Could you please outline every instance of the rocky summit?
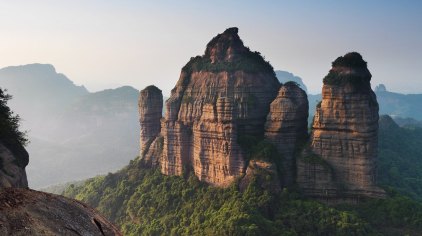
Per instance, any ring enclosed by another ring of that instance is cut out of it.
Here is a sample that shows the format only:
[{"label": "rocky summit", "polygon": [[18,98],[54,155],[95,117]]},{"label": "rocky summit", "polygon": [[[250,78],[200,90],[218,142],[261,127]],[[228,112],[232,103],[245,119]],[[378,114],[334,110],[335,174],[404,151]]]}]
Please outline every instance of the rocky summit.
[{"label": "rocky summit", "polygon": [[[264,60],[257,52],[253,52],[246,48],[239,37],[237,28],[230,28],[215,37],[208,44],[204,55],[192,58],[182,70],[179,80],[165,106],[165,117],[161,120],[161,131],[156,140],[162,139],[162,149],[161,156],[155,156],[159,163],[162,173],[169,175],[182,175],[184,169],[192,169],[200,180],[219,186],[226,186],[245,173],[245,155],[238,143],[239,136],[252,135],[256,136],[263,135],[266,117],[270,109],[270,105],[276,96],[280,85],[269,63]],[[145,151],[145,158],[149,159],[149,153],[156,150],[156,145],[150,144],[151,151]],[[141,92],[141,98],[147,92],[148,88]],[[160,121],[156,116],[154,127]],[[153,105],[147,105],[151,110]],[[146,109],[141,105],[140,110]]]},{"label": "rocky summit", "polygon": [[[158,167],[165,175],[180,175],[192,171],[201,180],[213,185],[225,187],[240,178],[240,184],[244,186],[253,173],[258,174],[264,170],[279,179],[277,186],[272,183],[266,185],[274,189],[298,183],[307,195],[317,197],[333,192],[334,198],[339,198],[341,190],[352,196],[361,196],[380,197],[384,193],[375,186],[377,149],[378,105],[370,84],[371,74],[367,68],[366,63],[358,53],[350,53],[335,60],[329,74],[324,78],[323,97],[322,103],[318,105],[309,140],[307,120],[308,116],[308,101],[306,92],[294,82],[279,84],[271,65],[257,52],[252,51],[244,45],[238,34],[238,28],[230,28],[212,39],[207,45],[204,55],[194,57],[183,67],[178,81],[165,105],[165,117],[160,116],[162,93],[157,87],[150,86],[141,91],[139,102],[141,129],[141,163],[148,167]],[[245,140],[257,140],[265,150],[261,152],[243,145]],[[277,154],[271,160],[259,157],[270,152],[272,146]]]},{"label": "rocky summit", "polygon": [[299,159],[298,170],[298,182],[303,188],[306,194],[325,199],[341,196],[356,200],[356,196],[365,196],[382,197],[385,193],[375,186],[376,182],[376,165],[378,146],[378,131],[379,109],[376,97],[370,86],[371,75],[366,65],[360,54],[353,52],[338,58],[333,62],[332,67],[328,74],[324,79],[324,84],[322,90],[322,101],[317,106],[312,128],[309,150],[304,151],[303,156]]}]

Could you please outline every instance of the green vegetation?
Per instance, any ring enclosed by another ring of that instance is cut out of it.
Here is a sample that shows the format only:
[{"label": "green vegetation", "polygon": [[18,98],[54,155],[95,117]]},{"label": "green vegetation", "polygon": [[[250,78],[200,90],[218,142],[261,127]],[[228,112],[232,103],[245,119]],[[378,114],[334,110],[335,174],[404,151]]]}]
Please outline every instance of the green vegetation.
[{"label": "green vegetation", "polygon": [[26,133],[19,130],[19,126],[20,120],[19,115],[13,113],[7,105],[7,103],[12,97],[0,88],[0,137],[2,141],[8,143],[12,142],[13,143],[16,141],[23,146],[27,144],[28,140],[26,136]]},{"label": "green vegetation", "polygon": [[[335,70],[333,69],[329,71],[328,75],[323,78],[323,83],[327,85],[331,85],[342,86],[349,83],[353,86],[358,90],[369,87],[370,88],[369,82],[371,79],[371,75],[367,68],[367,62],[363,60],[362,56],[356,52],[347,53],[345,56],[338,57],[332,64],[332,68],[338,68]],[[345,67],[351,69],[358,70],[358,73],[350,74],[339,73],[338,67]]]},{"label": "green vegetation", "polygon": [[[79,186],[71,185],[65,190],[64,195],[78,199],[96,208],[111,220],[117,223],[125,235],[407,235],[416,235],[422,231],[422,204],[406,196],[400,195],[403,193],[417,199],[421,196],[420,187],[421,154],[417,147],[422,147],[422,129],[402,129],[393,122],[385,122],[382,116],[380,123],[380,159],[379,164],[380,182],[386,186],[392,186],[400,191],[398,192],[387,187],[389,196],[385,199],[367,199],[357,205],[328,206],[312,200],[306,199],[293,189],[285,189],[279,194],[272,193],[260,187],[259,178],[255,178],[242,193],[236,183],[225,189],[212,187],[199,181],[192,173],[183,177],[163,175],[157,170],[140,168],[139,160],[132,161],[127,167],[116,173],[87,180],[85,184]],[[238,137],[239,144],[247,153],[248,159],[259,159],[274,162],[279,166],[278,160],[283,160],[273,146],[262,138],[244,135]],[[324,164],[318,156],[311,155],[304,157],[307,161]]]},{"label": "green vegetation", "polygon": [[246,161],[253,160],[251,159],[273,162],[280,166],[281,163],[279,163],[282,159],[281,155],[278,152],[275,146],[266,140],[262,137],[258,137],[249,135],[239,135],[238,139],[238,143],[242,149],[246,151]]},{"label": "green vegetation", "polygon": [[370,222],[372,226],[376,228],[384,235],[420,235],[422,228],[422,204],[399,194],[395,191],[390,189],[388,193],[390,197],[383,199],[373,199],[363,202],[358,205],[344,205],[336,207],[340,210],[350,211],[354,214],[361,216],[365,221]]},{"label": "green vegetation", "polygon": [[422,128],[400,128],[389,116],[382,116],[380,119],[379,142],[378,180],[379,184],[392,187],[399,192],[417,200],[422,201]]},{"label": "green vegetation", "polygon": [[343,67],[362,68],[366,68],[367,66],[367,62],[363,60],[362,56],[359,53],[355,52],[350,52],[343,56],[338,57],[333,63],[332,61],[332,67]]},{"label": "green vegetation", "polygon": [[360,89],[365,88],[366,85],[369,86],[370,77],[364,76],[350,75],[341,75],[336,71],[330,70],[330,71],[327,76],[324,77],[323,82],[325,85],[329,85],[342,86],[348,83],[350,83],[355,88]]},{"label": "green vegetation", "polygon": [[71,185],[64,194],[87,203],[96,208],[110,219],[120,225],[124,235],[380,235],[387,228],[395,232],[417,232],[422,229],[422,205],[411,200],[396,194],[386,200],[370,200],[357,206],[345,205],[335,208],[314,201],[301,198],[299,194],[284,189],[280,194],[272,194],[262,189],[253,181],[244,192],[240,192],[236,183],[226,189],[212,187],[201,182],[192,174],[186,178],[174,176],[167,176],[160,174],[158,170],[143,169],[138,166],[137,161],[133,161],[130,165],[117,173],[91,179],[82,186]]},{"label": "green vegetation", "polygon": [[300,199],[297,194],[289,193],[286,189],[279,195],[272,195],[252,182],[242,194],[235,184],[226,189],[211,187],[199,181],[193,174],[186,179],[175,176],[164,176],[157,170],[140,169],[135,161],[130,166],[117,173],[88,180],[84,186],[71,186],[65,191],[65,195],[85,202],[95,207],[113,221],[120,225],[124,235],[313,235],[317,233],[321,235],[365,235],[375,231],[357,215],[349,211],[335,209],[313,201]]},{"label": "green vegetation", "polygon": [[307,156],[302,157],[304,162],[308,163],[317,164],[323,166],[325,170],[330,170],[333,174],[334,172],[332,166],[326,161],[323,159],[318,155],[310,152]]},{"label": "green vegetation", "polygon": [[204,71],[216,73],[224,71],[230,72],[243,71],[249,73],[269,73],[275,75],[273,68],[269,62],[264,60],[260,53],[255,51],[255,52],[248,51],[236,60],[231,62],[225,61],[219,61],[211,64],[211,60],[207,57],[201,56],[192,57],[188,63],[181,70],[189,74],[193,72]]}]

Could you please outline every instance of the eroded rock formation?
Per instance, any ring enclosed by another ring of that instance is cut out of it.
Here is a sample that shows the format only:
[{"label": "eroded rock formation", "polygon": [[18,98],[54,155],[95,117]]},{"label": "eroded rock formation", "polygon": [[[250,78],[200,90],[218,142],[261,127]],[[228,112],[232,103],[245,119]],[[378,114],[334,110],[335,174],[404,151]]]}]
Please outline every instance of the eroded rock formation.
[{"label": "eroded rock formation", "polygon": [[[183,68],[178,81],[165,105],[165,117],[161,118],[159,107],[162,97],[161,93],[152,97],[150,92],[141,92],[140,104],[141,126],[150,124],[156,127],[151,132],[145,128],[141,131],[142,161],[150,166],[158,166],[164,175],[182,175],[191,169],[200,180],[216,186],[227,186],[240,176],[240,187],[243,188],[260,174],[264,173],[268,176],[277,180],[265,183],[260,186],[278,192],[281,186],[288,186],[297,182],[307,196],[319,198],[328,198],[339,200],[346,198],[355,199],[360,196],[383,197],[383,191],[375,187],[377,147],[378,115],[378,106],[375,95],[370,86],[371,74],[367,68],[366,63],[358,53],[350,53],[333,61],[333,67],[324,80],[322,103],[318,105],[312,127],[311,140],[308,139],[308,101],[306,93],[295,82],[288,82],[282,85],[277,81],[272,67],[256,52],[252,52],[244,46],[238,35],[238,28],[230,28],[210,41],[203,56],[193,57]],[[157,128],[161,119],[161,131]],[[156,112],[148,112],[154,107]]]},{"label": "eroded rock formation", "polygon": [[[305,193],[318,197],[327,197],[330,192],[334,195],[351,196],[355,195],[364,196],[382,196],[384,192],[376,187],[376,167],[378,136],[378,104],[375,95],[370,86],[371,75],[366,64],[359,53],[349,53],[344,56],[338,58],[333,62],[333,66],[329,73],[324,79],[324,83],[322,91],[322,102],[317,107],[313,123],[310,144],[311,155],[318,155],[311,158],[307,157],[300,159],[298,173],[301,178],[297,181],[304,187]],[[325,163],[332,169],[323,168]],[[329,183],[328,178],[332,178],[333,183]],[[322,161],[314,161],[319,157]],[[328,183],[320,184],[321,180]]]},{"label": "eroded rock formation", "polygon": [[28,163],[28,154],[24,148],[17,141],[12,145],[4,143],[0,140],[0,188],[11,187],[21,187],[23,188],[28,187],[28,183],[25,168]]},{"label": "eroded rock formation", "polygon": [[257,52],[252,52],[244,46],[238,35],[238,28],[231,28],[218,35],[209,42],[204,55],[192,58],[182,70],[179,80],[166,103],[166,114],[161,123],[161,135],[163,139],[163,148],[162,155],[158,157],[162,173],[169,175],[181,175],[185,170],[192,169],[199,179],[218,186],[225,186],[231,183],[235,178],[244,174],[246,166],[244,154],[237,141],[239,136],[244,135],[262,136],[264,131],[264,124],[272,101],[276,95],[280,85],[270,64],[264,60]]},{"label": "eroded rock formation", "polygon": [[140,156],[143,157],[142,161],[145,166],[154,167],[159,164],[159,158],[162,153],[163,139],[159,136],[161,129],[161,123],[163,103],[163,98],[162,91],[156,87],[151,85],[142,90],[138,100],[140,123],[141,128],[140,133],[140,143],[141,151]]},{"label": "eroded rock formation", "polygon": [[139,100],[138,100],[140,123],[141,128],[140,135],[140,142],[141,150],[147,148],[160,132],[161,127],[160,120],[162,116],[163,96],[161,90],[154,86],[149,86],[140,92]]},{"label": "eroded rock formation", "polygon": [[283,185],[287,186],[293,184],[295,180],[295,155],[299,148],[305,144],[307,138],[308,100],[305,91],[293,82],[288,82],[281,87],[275,100],[272,102],[265,126],[265,138],[276,146],[278,151],[283,156],[283,165],[282,169],[283,181]]},{"label": "eroded rock formation", "polygon": [[116,227],[103,217],[96,212],[95,210],[80,202],[66,198],[62,196],[40,192],[32,190],[19,188],[5,188],[0,191],[0,235],[103,235],[107,236],[112,235],[121,235]]}]

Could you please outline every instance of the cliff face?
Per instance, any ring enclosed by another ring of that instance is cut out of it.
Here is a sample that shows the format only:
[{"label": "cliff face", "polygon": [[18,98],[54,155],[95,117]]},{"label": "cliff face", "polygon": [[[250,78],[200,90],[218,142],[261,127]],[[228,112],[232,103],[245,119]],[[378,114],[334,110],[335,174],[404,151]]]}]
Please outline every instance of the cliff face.
[{"label": "cliff face", "polygon": [[[378,104],[375,95],[370,86],[371,75],[365,62],[358,53],[350,53],[334,61],[332,69],[324,79],[322,102],[318,105],[312,126],[312,133],[309,141],[307,122],[309,105],[306,93],[294,82],[287,82],[281,87],[271,66],[256,52],[252,52],[244,46],[237,33],[237,28],[230,28],[210,41],[203,56],[193,57],[183,68],[178,81],[165,105],[165,117],[161,118],[160,107],[162,99],[161,93],[154,93],[147,88],[141,92],[140,103],[141,125],[152,126],[141,128],[141,160],[149,166],[158,166],[165,175],[182,175],[191,169],[200,180],[218,186],[227,186],[237,178],[241,177],[240,185],[244,187],[252,180],[260,173],[267,173],[269,179],[280,179],[261,185],[277,192],[281,186],[290,186],[297,182],[307,196],[319,198],[331,198],[331,202],[344,199],[357,199],[361,196],[382,197],[384,192],[375,186],[378,130]],[[161,131],[157,125],[161,119]]]},{"label": "cliff face", "polygon": [[140,137],[141,156],[144,156],[143,161],[145,165],[150,166],[156,166],[158,163],[158,158],[154,158],[154,156],[159,156],[160,154],[157,149],[158,141],[157,136],[161,130],[161,125],[160,121],[162,117],[163,98],[161,90],[154,86],[149,86],[141,91],[138,102],[139,109],[140,123],[141,128],[140,133]]},{"label": "cliff face", "polygon": [[242,135],[263,135],[265,119],[269,111],[270,103],[275,97],[280,85],[274,74],[271,66],[257,52],[252,52],[244,46],[237,33],[237,28],[230,28],[210,41],[204,55],[192,58],[182,70],[179,80],[166,103],[166,116],[161,122],[161,135],[163,139],[163,148],[161,157],[158,157],[162,173],[169,175],[182,175],[183,171],[191,168],[200,180],[219,186],[225,186],[244,173],[246,166],[244,154],[237,142],[238,137]]},{"label": "cliff face", "polygon": [[0,188],[11,187],[19,187],[23,188],[28,187],[27,177],[26,175],[25,168],[28,163],[28,154],[24,148],[17,142],[14,142],[14,145],[7,144],[1,141],[0,142]]},{"label": "cliff face", "polygon": [[[304,158],[300,160],[300,167],[298,171],[300,176],[308,176],[297,181],[306,187],[304,191],[311,195],[326,196],[326,191],[351,195],[379,196],[384,193],[375,186],[378,137],[378,104],[375,95],[370,86],[371,74],[367,68],[366,63],[358,53],[350,53],[335,60],[329,73],[324,79],[324,85],[322,91],[322,102],[317,108],[313,123],[310,144],[310,150],[323,160],[318,163],[311,163]],[[329,175],[333,175],[334,184],[317,184],[323,179],[327,180]],[[321,163],[327,164],[332,169],[321,171]],[[311,179],[315,179],[315,184],[311,184]]]},{"label": "cliff face", "polygon": [[108,235],[121,235],[117,228],[93,209],[75,200],[68,199],[64,197],[26,189],[12,188],[6,188],[0,191],[0,235]]},{"label": "cliff face", "polygon": [[278,151],[283,156],[283,167],[282,165],[283,183],[285,186],[290,185],[295,181],[295,155],[299,147],[303,146],[306,141],[307,135],[308,103],[306,92],[300,88],[294,82],[289,82],[281,87],[275,100],[271,104],[270,109],[265,126],[265,138],[276,146]]}]

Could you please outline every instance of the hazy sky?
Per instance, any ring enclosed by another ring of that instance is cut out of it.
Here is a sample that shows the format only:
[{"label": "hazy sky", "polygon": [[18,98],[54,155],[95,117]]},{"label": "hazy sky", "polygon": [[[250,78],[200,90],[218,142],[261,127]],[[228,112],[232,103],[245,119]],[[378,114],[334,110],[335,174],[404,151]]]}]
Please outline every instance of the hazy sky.
[{"label": "hazy sky", "polygon": [[20,0],[12,1],[0,0],[0,67],[33,63],[49,63],[54,65],[57,71],[65,74],[78,85],[84,84],[91,92],[126,84],[141,89],[150,84],[156,84],[167,95],[178,79],[181,67],[193,56],[203,54],[205,46],[212,37],[232,26],[239,27],[239,34],[246,46],[262,53],[275,69],[286,70],[302,77],[310,93],[320,93],[322,80],[330,68],[331,62],[337,57],[351,51],[359,51],[367,62],[373,77],[372,84],[384,83],[389,90],[410,93],[422,93],[422,1],[397,0],[333,1],[226,1],[221,0],[205,1],[170,1],[90,0]]}]

